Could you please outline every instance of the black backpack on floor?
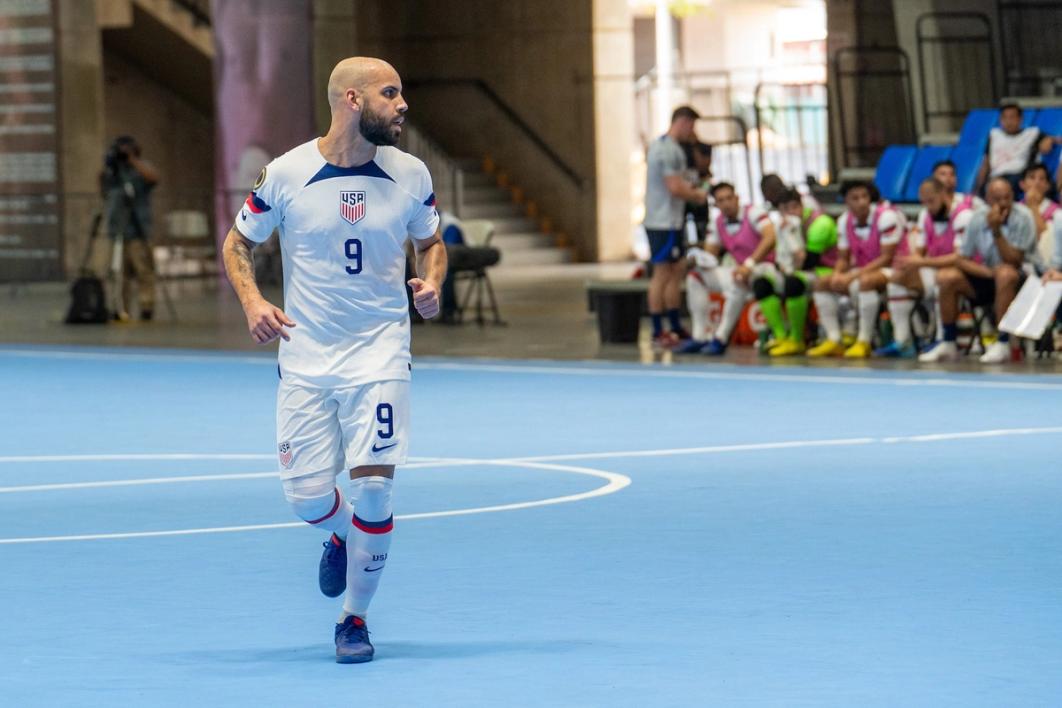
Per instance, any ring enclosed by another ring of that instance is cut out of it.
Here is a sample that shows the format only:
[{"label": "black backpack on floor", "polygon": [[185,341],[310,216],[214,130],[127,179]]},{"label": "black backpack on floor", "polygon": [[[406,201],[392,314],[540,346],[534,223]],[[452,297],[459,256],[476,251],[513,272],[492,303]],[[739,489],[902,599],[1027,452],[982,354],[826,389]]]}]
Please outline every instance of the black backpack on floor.
[{"label": "black backpack on floor", "polygon": [[104,286],[100,278],[90,274],[83,274],[75,280],[71,287],[71,303],[65,320],[66,324],[100,324],[107,323],[109,319],[109,312],[106,304]]},{"label": "black backpack on floor", "polygon": [[93,219],[85,255],[82,261],[79,277],[71,285],[71,303],[65,320],[66,324],[103,324],[109,321],[110,313],[106,303],[103,281],[89,270],[88,265],[103,214],[97,212]]}]

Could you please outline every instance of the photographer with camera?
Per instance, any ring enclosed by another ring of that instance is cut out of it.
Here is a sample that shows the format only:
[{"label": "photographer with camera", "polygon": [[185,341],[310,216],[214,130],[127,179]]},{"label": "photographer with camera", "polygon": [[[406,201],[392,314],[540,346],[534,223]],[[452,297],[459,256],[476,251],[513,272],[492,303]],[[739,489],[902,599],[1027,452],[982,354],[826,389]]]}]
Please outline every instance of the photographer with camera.
[{"label": "photographer with camera", "polygon": [[140,146],[130,135],[117,138],[106,153],[104,170],[99,174],[107,232],[110,237],[103,272],[109,270],[115,276],[111,283],[121,280],[121,300],[116,313],[117,319],[128,319],[133,293],[132,279],[136,279],[141,319],[148,322],[153,316],[155,291],[154,263],[149,238],[152,216],[150,194],[160,179],[156,168],[141,158]]}]

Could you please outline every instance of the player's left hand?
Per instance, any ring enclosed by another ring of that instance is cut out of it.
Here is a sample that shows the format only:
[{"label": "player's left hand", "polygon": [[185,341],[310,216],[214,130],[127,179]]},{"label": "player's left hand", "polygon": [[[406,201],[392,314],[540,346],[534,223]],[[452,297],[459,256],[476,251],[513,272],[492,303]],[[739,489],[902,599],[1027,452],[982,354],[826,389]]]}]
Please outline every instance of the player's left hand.
[{"label": "player's left hand", "polygon": [[738,265],[733,272],[733,277],[736,282],[743,284],[747,283],[748,280],[751,273],[751,269],[744,265]]},{"label": "player's left hand", "polygon": [[425,319],[430,319],[438,315],[440,308],[440,300],[438,287],[430,281],[426,281],[419,278],[412,278],[407,283],[413,292],[413,303],[418,313]]}]

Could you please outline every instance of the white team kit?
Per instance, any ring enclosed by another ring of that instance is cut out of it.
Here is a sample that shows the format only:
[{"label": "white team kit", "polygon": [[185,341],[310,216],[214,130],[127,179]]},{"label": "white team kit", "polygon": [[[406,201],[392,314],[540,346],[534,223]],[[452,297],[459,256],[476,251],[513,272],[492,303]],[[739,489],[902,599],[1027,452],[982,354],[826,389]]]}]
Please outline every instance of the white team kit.
[{"label": "white team kit", "polygon": [[263,171],[236,218],[236,230],[251,241],[262,243],[278,228],[283,261],[285,312],[294,323],[289,341],[280,341],[277,410],[278,455],[283,479],[365,465],[403,465],[409,441],[410,326],[405,281],[406,238],[431,239],[439,223],[429,171],[420,160],[393,147],[379,147],[374,160],[356,167],[341,167],[327,163],[314,139],[273,160]]}]

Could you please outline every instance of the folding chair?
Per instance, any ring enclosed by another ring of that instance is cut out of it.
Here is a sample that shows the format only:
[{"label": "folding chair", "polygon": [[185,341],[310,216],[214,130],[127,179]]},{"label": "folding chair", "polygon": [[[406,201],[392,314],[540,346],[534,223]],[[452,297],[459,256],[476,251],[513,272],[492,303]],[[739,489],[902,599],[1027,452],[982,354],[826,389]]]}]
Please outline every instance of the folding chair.
[{"label": "folding chair", "polygon": [[[457,315],[458,321],[463,321],[465,313],[470,305],[474,305],[477,325],[485,325],[484,310],[484,296],[489,302],[492,315],[492,325],[503,326],[507,324],[502,320],[495,295],[487,270],[490,266],[478,266],[465,270],[454,271],[455,285],[463,280],[469,283],[463,298],[458,295],[458,308]],[[494,234],[494,223],[488,220],[466,220],[461,223],[466,246],[476,248],[489,248]]]}]

